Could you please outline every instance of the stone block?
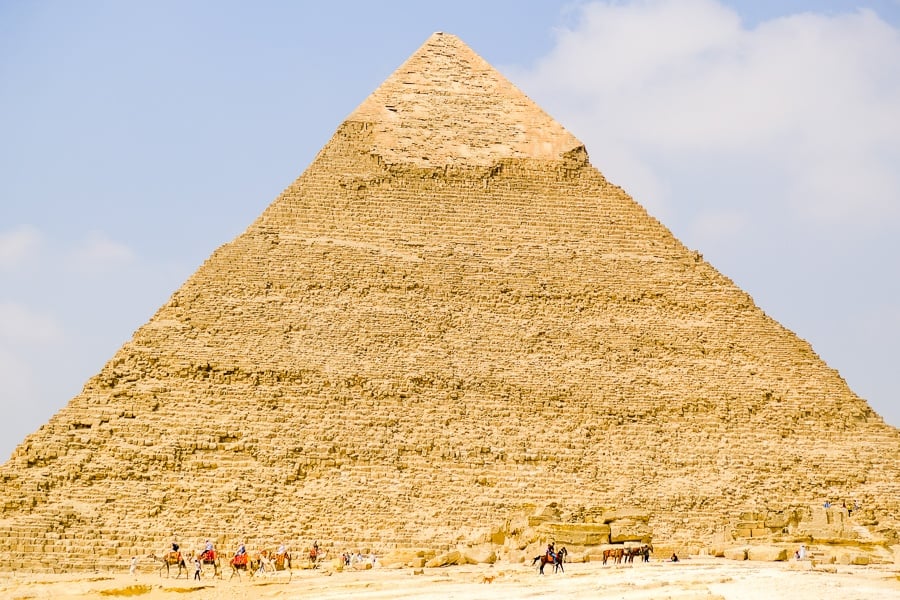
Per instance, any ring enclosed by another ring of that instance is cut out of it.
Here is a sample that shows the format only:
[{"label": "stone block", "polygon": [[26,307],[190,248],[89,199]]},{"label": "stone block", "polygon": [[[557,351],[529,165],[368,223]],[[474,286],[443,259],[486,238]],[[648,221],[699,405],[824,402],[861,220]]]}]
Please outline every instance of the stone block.
[{"label": "stone block", "polygon": [[474,547],[461,551],[466,564],[494,564],[497,560],[497,554],[491,547]]},{"label": "stone block", "polygon": [[567,523],[544,523],[537,530],[555,542],[557,546],[563,545],[594,546],[610,542],[611,526],[604,524]]},{"label": "stone block", "polygon": [[609,523],[610,531],[609,541],[612,543],[633,542],[640,542],[645,540],[649,540],[652,536],[652,532],[649,526],[644,522],[627,519],[620,519]]},{"label": "stone block", "polygon": [[756,545],[747,548],[747,559],[753,561],[767,561],[771,562],[788,560],[788,550],[782,547],[767,545]]},{"label": "stone block", "polygon": [[442,554],[441,554],[426,562],[425,567],[430,568],[434,568],[465,564],[465,558],[459,550],[451,550]]}]

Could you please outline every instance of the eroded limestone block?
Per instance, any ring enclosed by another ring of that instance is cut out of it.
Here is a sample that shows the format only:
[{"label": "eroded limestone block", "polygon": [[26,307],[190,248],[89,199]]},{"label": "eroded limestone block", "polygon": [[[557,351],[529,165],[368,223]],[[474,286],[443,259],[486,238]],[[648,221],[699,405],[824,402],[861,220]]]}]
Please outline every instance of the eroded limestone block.
[{"label": "eroded limestone block", "polygon": [[[610,525],[594,523],[545,523],[538,530],[544,533],[558,545],[565,545],[592,546],[609,543],[611,530]],[[645,527],[646,531],[650,529]]]},{"label": "eroded limestone block", "polygon": [[788,552],[786,548],[768,545],[758,545],[747,548],[747,559],[753,561],[783,561],[787,560]]},{"label": "eroded limestone block", "polygon": [[748,553],[746,547],[741,546],[739,547],[735,547],[727,548],[723,550],[723,556],[730,560],[747,560]]},{"label": "eroded limestone block", "polygon": [[473,564],[494,564],[497,560],[497,555],[495,551],[489,547],[474,547],[463,551],[463,557],[466,563]]},{"label": "eroded limestone block", "polygon": [[441,554],[426,562],[425,567],[429,568],[433,568],[464,564],[465,564],[465,558],[459,550],[452,550],[445,553]]},{"label": "eroded limestone block", "polygon": [[649,526],[644,522],[627,519],[620,519],[610,523],[610,536],[609,541],[612,543],[618,543],[631,541],[638,542],[648,540],[652,537],[652,532]]}]

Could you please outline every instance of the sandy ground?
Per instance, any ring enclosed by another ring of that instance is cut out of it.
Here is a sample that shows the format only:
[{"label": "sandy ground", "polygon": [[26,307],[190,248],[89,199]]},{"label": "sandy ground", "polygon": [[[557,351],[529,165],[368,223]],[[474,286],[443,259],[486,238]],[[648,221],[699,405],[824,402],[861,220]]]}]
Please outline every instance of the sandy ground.
[{"label": "sandy ground", "polygon": [[900,565],[830,566],[812,569],[810,563],[766,563],[707,558],[688,558],[676,564],[656,561],[646,564],[603,566],[600,562],[567,564],[565,573],[538,575],[536,570],[524,565],[473,565],[424,570],[420,575],[410,568],[394,569],[377,568],[366,571],[331,572],[326,569],[294,571],[289,579],[287,572],[267,577],[215,580],[211,578],[198,581],[160,577],[147,563],[133,577],[125,564],[121,573],[90,573],[62,575],[0,573],[0,598],[7,600],[56,598],[73,600],[133,597],[149,600],[268,599],[314,598],[321,600],[353,598],[364,599],[473,600],[555,598],[644,600],[648,599],[807,600],[833,599],[850,600],[900,599]]}]

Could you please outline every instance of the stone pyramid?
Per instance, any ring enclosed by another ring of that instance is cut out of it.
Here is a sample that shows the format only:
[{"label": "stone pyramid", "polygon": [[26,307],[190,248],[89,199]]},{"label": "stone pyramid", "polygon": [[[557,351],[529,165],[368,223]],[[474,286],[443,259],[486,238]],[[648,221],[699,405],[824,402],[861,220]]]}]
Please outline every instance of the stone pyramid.
[{"label": "stone pyramid", "polygon": [[900,432],[884,423],[806,343],[763,313],[750,298],[591,166],[584,146],[453,35],[436,33],[350,115],[310,165],[241,236],[219,248],[62,410],[21,444],[0,471],[0,560],[6,567],[44,569],[119,564],[128,556],[162,548],[174,535],[190,546],[209,536],[223,548],[242,538],[251,546],[286,540],[297,549],[315,539],[334,548],[449,547],[522,511],[555,502],[573,512],[630,506],[646,512],[655,539],[703,540],[746,513],[855,497],[883,524],[900,508]]}]

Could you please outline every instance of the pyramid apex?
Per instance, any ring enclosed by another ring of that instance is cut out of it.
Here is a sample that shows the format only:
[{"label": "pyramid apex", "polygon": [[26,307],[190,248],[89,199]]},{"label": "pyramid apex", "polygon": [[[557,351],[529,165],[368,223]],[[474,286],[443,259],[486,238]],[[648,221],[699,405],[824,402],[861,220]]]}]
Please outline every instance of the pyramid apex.
[{"label": "pyramid apex", "polygon": [[423,167],[433,167],[451,164],[489,165],[506,158],[529,158],[560,161],[567,152],[584,145],[454,34],[437,31],[347,117],[347,121],[365,123],[373,128],[373,152],[388,164],[409,163]]}]

